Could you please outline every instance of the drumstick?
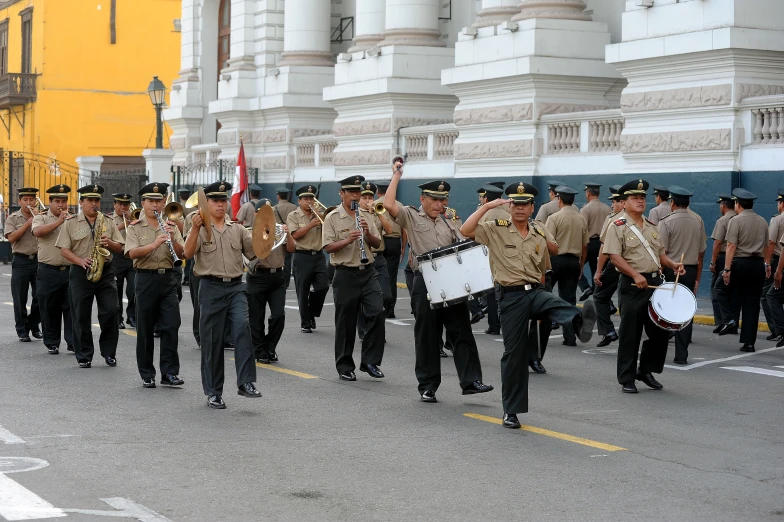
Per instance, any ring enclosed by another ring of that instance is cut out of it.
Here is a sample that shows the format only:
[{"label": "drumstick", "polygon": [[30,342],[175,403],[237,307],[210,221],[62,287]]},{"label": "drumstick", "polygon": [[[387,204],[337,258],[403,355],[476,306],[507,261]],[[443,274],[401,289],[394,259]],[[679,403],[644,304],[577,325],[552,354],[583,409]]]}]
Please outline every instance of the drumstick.
[{"label": "drumstick", "polygon": [[[648,285],[647,288],[659,289],[660,287],[661,286],[652,285]],[[639,286],[635,283],[634,283],[630,286],[634,286],[637,287]]]},{"label": "drumstick", "polygon": [[[675,283],[673,287],[672,294],[674,297],[678,284],[678,280],[680,275],[679,271],[676,275]],[[680,263],[682,266],[685,254],[686,253],[682,253],[682,255]]]}]

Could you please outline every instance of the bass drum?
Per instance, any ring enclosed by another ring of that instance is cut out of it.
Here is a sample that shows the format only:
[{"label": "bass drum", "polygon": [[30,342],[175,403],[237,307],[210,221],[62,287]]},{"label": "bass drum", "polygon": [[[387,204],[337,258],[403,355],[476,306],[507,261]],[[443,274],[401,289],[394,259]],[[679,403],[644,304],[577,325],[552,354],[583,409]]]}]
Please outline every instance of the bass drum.
[{"label": "bass drum", "polygon": [[680,331],[691,323],[697,311],[697,302],[696,298],[690,289],[679,283],[667,282],[655,289],[649,301],[648,310],[649,318],[659,327],[667,331],[674,332]]},{"label": "bass drum", "polygon": [[494,291],[492,276],[489,263],[489,254],[486,246],[481,245],[471,240],[465,240],[448,246],[437,248],[417,257],[419,268],[423,276],[428,292],[428,299],[432,309],[445,307],[470,300],[490,293]]}]

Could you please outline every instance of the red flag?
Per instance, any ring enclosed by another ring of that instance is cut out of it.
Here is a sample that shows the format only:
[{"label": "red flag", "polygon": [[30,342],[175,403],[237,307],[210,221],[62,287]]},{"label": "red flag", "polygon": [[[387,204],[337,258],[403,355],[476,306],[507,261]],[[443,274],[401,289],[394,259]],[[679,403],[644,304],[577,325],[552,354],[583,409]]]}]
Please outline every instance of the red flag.
[{"label": "red flag", "polygon": [[242,205],[250,200],[248,193],[248,179],[246,161],[244,150],[244,146],[241,140],[241,146],[239,152],[233,186],[233,190],[231,198],[232,214],[232,219],[236,220],[237,213]]}]

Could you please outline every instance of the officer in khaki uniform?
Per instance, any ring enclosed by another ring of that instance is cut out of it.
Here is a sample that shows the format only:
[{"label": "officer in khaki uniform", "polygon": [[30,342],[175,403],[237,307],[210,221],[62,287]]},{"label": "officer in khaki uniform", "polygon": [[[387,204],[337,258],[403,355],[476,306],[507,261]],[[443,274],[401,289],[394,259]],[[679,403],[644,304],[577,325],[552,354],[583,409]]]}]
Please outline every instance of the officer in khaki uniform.
[{"label": "officer in khaki uniform", "polygon": [[[179,229],[173,221],[168,221],[161,215],[165,206],[164,197],[169,185],[164,183],[150,183],[139,191],[143,209],[139,219],[129,224],[126,237],[125,256],[132,260],[136,276],[136,288],[137,300],[141,305],[137,311],[137,337],[136,348],[137,366],[144,388],[155,388],[156,370],[154,364],[154,341],[153,330],[157,323],[160,328],[160,359],[161,385],[179,386],[185,383],[178,376],[180,369],[178,350],[178,332],[181,322],[177,289],[179,276],[173,270],[175,261],[166,242],[170,242],[179,262],[184,256],[184,241]],[[165,224],[163,232],[156,216],[156,211]]]},{"label": "officer in khaki uniform", "polygon": [[593,182],[586,182],[584,190],[587,202],[580,210],[580,214],[585,220],[587,224],[589,238],[586,261],[589,266],[591,277],[590,283],[582,272],[580,276],[579,285],[584,292],[580,298],[581,302],[594,293],[595,289],[592,285],[597,268],[597,262],[601,245],[600,234],[607,217],[612,211],[610,207],[599,199],[600,195],[601,184]]},{"label": "officer in khaki uniform", "polygon": [[[405,232],[399,225],[392,220],[387,220],[391,228],[389,232],[384,232],[384,247],[383,256],[386,261],[387,269],[387,280],[390,292],[389,299],[385,305],[386,318],[395,318],[395,308],[397,300],[397,293],[398,289],[397,285],[398,273],[402,257],[407,240]],[[389,184],[388,182],[376,183],[378,199],[372,203],[375,204],[382,203]]]},{"label": "officer in khaki uniform", "polygon": [[781,253],[781,244],[779,240],[784,236],[784,189],[779,189],[776,201],[777,207],[777,213],[772,218],[768,227],[768,241],[766,246],[765,255],[766,278],[763,288],[761,303],[770,334],[765,340],[774,340],[778,341],[784,333],[784,329],[780,324],[777,329],[775,319],[778,311],[772,311],[771,303],[767,298],[773,286],[774,280],[774,275],[777,271]]},{"label": "officer in khaki uniform", "polygon": [[[248,292],[248,303],[249,313],[251,318],[250,325],[255,361],[266,364],[278,362],[277,347],[285,327],[286,282],[284,272],[285,254],[287,250],[294,251],[295,243],[284,224],[287,239],[285,244],[275,249],[264,259],[257,259],[251,262],[246,277]],[[257,211],[266,205],[272,205],[267,198],[258,200],[255,207]],[[271,309],[266,334],[264,324],[267,305]]]},{"label": "officer in khaki uniform", "polygon": [[[335,353],[336,367],[340,380],[355,381],[353,354],[357,317],[360,312],[364,315],[366,324],[362,346],[360,370],[375,378],[383,378],[384,375],[378,367],[381,363],[384,351],[385,323],[381,289],[377,273],[373,265],[374,257],[372,249],[381,247],[381,235],[374,224],[372,214],[360,208],[359,201],[364,180],[363,176],[352,176],[340,181],[341,204],[325,217],[323,229],[323,247],[330,256],[330,263],[336,268],[333,283],[333,295],[335,307]],[[358,211],[361,231],[357,227],[357,215]]]},{"label": "officer in khaki uniform", "polygon": [[[367,211],[370,215],[374,225],[381,236],[381,245],[377,248],[370,248],[374,256],[373,266],[376,270],[379,283],[382,293],[382,300],[385,318],[391,297],[391,293],[389,281],[389,275],[386,258],[384,256],[386,245],[386,234],[392,231],[392,222],[388,219],[385,211],[380,214],[375,212],[375,207],[374,196],[377,190],[376,184],[364,181],[362,185],[361,197],[359,202],[362,210]],[[357,329],[360,340],[363,340],[366,327],[364,314],[360,311],[357,320]]]},{"label": "officer in khaki uniform", "polygon": [[[682,275],[684,271],[681,263],[676,263],[666,255],[658,229],[643,217],[648,182],[636,178],[620,187],[618,192],[625,202],[625,214],[608,227],[604,241],[603,251],[621,274],[619,279],[620,309],[619,345],[617,359],[617,378],[624,393],[637,393],[635,380],[640,380],[652,389],[659,390],[664,387],[653,377],[653,373],[662,373],[668,346],[668,333],[654,324],[648,314],[648,304],[654,289],[650,285],[658,285],[662,283],[661,267],[670,268]],[[642,344],[638,370],[637,363],[643,329],[648,337]],[[650,248],[645,248],[646,241]]]},{"label": "officer in khaki uniform", "polygon": [[558,199],[555,190],[557,186],[565,186],[567,183],[555,180],[547,180],[548,189],[548,193],[550,201],[541,206],[537,212],[535,220],[545,225],[550,215],[551,215],[559,211]]},{"label": "officer in khaki uniform", "polygon": [[[730,194],[720,194],[717,202],[720,207],[721,216],[716,222],[710,238],[714,240],[710,266],[710,270],[712,274],[711,283],[711,294],[714,316],[715,327],[712,333],[720,333],[725,323],[729,323],[732,318],[737,325],[739,321],[740,308],[736,299],[732,299],[734,304],[730,317],[723,318],[718,296],[724,286],[721,272],[725,262],[727,245],[726,236],[729,221],[736,216],[734,197]],[[736,328],[727,333],[738,334]]]},{"label": "officer in khaki uniform", "polygon": [[[494,296],[488,296],[487,301],[487,310],[488,328],[484,333],[490,335],[500,335],[501,325],[498,310],[498,304]],[[495,221],[499,219],[509,221],[511,218],[506,206],[502,206],[493,208],[486,212],[483,218],[483,222]],[[494,184],[487,184],[482,187],[484,194],[484,198],[485,202],[490,202],[501,198],[503,194],[503,187],[499,187]]]},{"label": "officer in khaki uniform", "polygon": [[[118,294],[118,324],[120,329],[124,329],[125,325],[123,321],[123,290],[125,285],[125,292],[128,303],[126,309],[127,325],[132,328],[136,328],[135,283],[135,273],[133,269],[133,261],[123,256],[115,256],[112,263],[113,270],[115,275]],[[116,193],[112,195],[114,199],[114,212],[106,215],[113,220],[115,228],[121,233],[122,237],[126,239],[126,224],[132,221],[130,210],[130,204],[134,195],[127,193]]]},{"label": "officer in khaki uniform", "polygon": [[[80,368],[90,368],[94,352],[94,346],[91,328],[92,304],[96,302],[101,333],[99,339],[100,353],[110,367],[116,366],[116,352],[119,335],[118,306],[116,284],[112,266],[113,257],[122,255],[125,240],[114,224],[113,220],[99,211],[101,196],[105,189],[99,185],[88,185],[77,190],[80,194],[80,214],[67,218],[54,245],[59,248],[64,259],[71,263],[69,283],[73,324],[75,355]],[[91,266],[96,237],[101,247],[114,254],[105,259],[101,278],[95,282],[87,280],[88,270]]]},{"label": "officer in khaki uniform", "polygon": [[294,279],[301,322],[301,333],[311,333],[316,327],[315,318],[320,316],[329,287],[324,256],[322,250],[322,225],[320,220],[310,208],[314,203],[316,188],[312,185],[307,185],[299,188],[296,192],[300,206],[288,215],[286,222],[289,230],[296,242],[296,248],[292,262]]},{"label": "officer in khaki uniform", "polygon": [[[744,352],[754,352],[758,326],[761,293],[765,278],[764,253],[768,238],[768,225],[765,219],[755,213],[753,207],[756,195],[742,188],[736,188],[731,192],[735,199],[735,210],[738,215],[729,221],[726,237],[728,245],[722,275],[723,288],[718,295],[723,317],[731,317],[733,304],[733,300],[737,299],[737,305],[741,307],[742,317],[740,340],[743,345],[740,350]],[[719,335],[726,335],[739,325],[732,320],[719,331]]]},{"label": "officer in khaki uniform", "polygon": [[[276,195],[278,202],[274,207],[274,211],[276,218],[276,222],[283,225],[287,225],[287,219],[289,214],[299,207],[289,201],[290,191],[288,188],[282,187],[276,189]],[[286,283],[286,287],[288,290],[290,284],[292,272],[292,265],[293,253],[287,251],[285,257],[284,271]]]},{"label": "officer in khaki uniform", "polygon": [[[570,326],[579,333],[582,343],[590,340],[595,319],[595,311],[591,300],[586,304],[582,315],[579,309],[544,289],[544,275],[550,263],[544,231],[537,225],[530,224],[529,220],[534,208],[533,201],[538,193],[536,188],[524,182],[510,184],[505,191],[511,202],[496,200],[486,203],[469,218],[460,230],[464,235],[488,247],[490,255],[490,265],[494,280],[501,318],[504,346],[505,350],[501,360],[503,416],[503,425],[508,428],[520,428],[520,423],[517,414],[528,412],[528,371],[526,364],[530,358],[530,352],[537,350],[536,334],[529,330],[529,320],[544,319],[544,327],[549,329],[550,320]],[[486,214],[504,205],[511,211],[511,219],[483,220]]]},{"label": "officer in khaki uniform", "polygon": [[44,344],[50,354],[58,354],[61,337],[61,324],[64,328],[64,335],[69,352],[74,351],[70,301],[69,297],[68,274],[69,264],[62,256],[55,244],[63,224],[70,215],[68,211],[68,195],[72,189],[62,183],[48,189],[49,199],[49,208],[46,213],[35,215],[32,224],[32,233],[37,238],[38,244],[37,294],[40,305]]},{"label": "officer in khaki uniform", "polygon": [[414,275],[411,295],[415,314],[414,332],[416,359],[415,369],[421,401],[431,403],[437,402],[435,393],[441,382],[439,344],[442,330],[446,329],[447,337],[453,345],[454,360],[463,394],[467,395],[492,391],[493,387],[482,382],[482,371],[475,339],[471,328],[468,306],[466,302],[439,309],[430,308],[424,279],[414,256],[422,255],[431,250],[456,243],[459,232],[441,216],[444,201],[448,199],[450,186],[446,181],[435,181],[418,185],[422,191],[419,208],[399,206],[396,201],[397,190],[403,171],[403,163],[396,157],[391,183],[384,200],[385,207],[392,218],[407,232],[411,250]]},{"label": "officer in khaki uniform", "polygon": [[[618,336],[611,318],[614,313],[612,302],[612,297],[618,288],[619,274],[609,259],[608,255],[603,252],[603,244],[597,262],[597,270],[594,276],[595,291],[593,295],[597,312],[597,330],[600,336],[598,347],[604,347],[618,340]],[[612,222],[623,217],[624,202],[618,193],[620,185],[610,186],[611,195],[608,199],[612,201],[612,212],[606,219],[600,232],[600,241],[604,243],[607,231]]]},{"label": "officer in khaki uniform", "polygon": [[[14,311],[15,326],[20,342],[31,342],[29,332],[37,339],[43,338],[39,326],[41,321],[37,291],[37,255],[38,247],[36,239],[32,234],[31,227],[34,217],[39,214],[36,209],[38,189],[31,187],[18,189],[18,199],[21,209],[10,214],[6,220],[4,228],[5,237],[11,242],[13,255],[12,265],[11,289]],[[32,302],[29,316],[27,310],[28,287],[32,289]]]},{"label": "officer in khaki uniform", "polygon": [[260,198],[262,189],[258,184],[250,184],[248,188],[250,195],[250,200],[242,205],[238,211],[236,218],[238,223],[246,227],[253,227],[256,210],[256,205]]},{"label": "officer in khaki uniform", "polygon": [[[688,210],[689,198],[693,196],[692,192],[679,186],[669,186],[670,201],[672,213],[661,218],[658,225],[664,250],[671,259],[683,259],[685,273],[678,278],[678,282],[688,288],[696,294],[701,276],[707,240],[706,233],[700,221],[696,220]],[[691,342],[692,324],[690,323],[687,327],[675,333],[675,350],[674,363],[679,364],[687,364],[689,342]],[[676,277],[672,269],[664,269],[664,275],[667,282],[674,282]]]},{"label": "officer in khaki uniform", "polygon": [[667,187],[659,186],[654,186],[653,190],[656,206],[650,210],[648,220],[656,226],[662,218],[670,213],[669,194]]},{"label": "officer in khaki uniform", "polygon": [[[235,347],[235,366],[237,375],[238,395],[257,399],[262,396],[253,384],[256,380],[256,370],[250,332],[246,285],[241,281],[244,270],[242,255],[252,261],[256,258],[252,245],[251,233],[241,225],[226,221],[228,193],[232,187],[229,182],[219,181],[204,187],[207,203],[206,213],[211,222],[203,224],[200,213],[193,213],[192,226],[185,243],[184,255],[188,258],[196,257],[193,274],[200,278],[199,296],[201,344],[201,371],[203,390],[208,399],[208,407],[225,410],[226,406],[222,398],[224,379],[224,356],[223,345],[226,322],[230,323]],[[211,239],[207,237],[206,226],[211,227]]]},{"label": "officer in khaki uniform", "polygon": [[[567,186],[560,186],[555,189],[559,202],[560,210],[549,217],[546,226],[558,244],[559,250],[558,255],[550,257],[553,270],[552,279],[553,288],[557,283],[559,297],[569,303],[575,305],[577,300],[576,292],[579,279],[582,273],[589,239],[587,224],[584,218],[573,205],[577,192]],[[568,346],[576,346],[576,334],[568,323],[563,330],[564,337],[562,344]]]}]

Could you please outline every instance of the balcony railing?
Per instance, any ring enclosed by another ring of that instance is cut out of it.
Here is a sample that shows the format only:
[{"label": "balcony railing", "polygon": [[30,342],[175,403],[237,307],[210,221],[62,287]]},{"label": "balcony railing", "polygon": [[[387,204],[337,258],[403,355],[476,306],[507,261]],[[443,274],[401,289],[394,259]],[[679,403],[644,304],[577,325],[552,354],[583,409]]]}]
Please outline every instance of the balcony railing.
[{"label": "balcony railing", "polygon": [[428,126],[403,128],[399,131],[404,140],[403,152],[408,154],[407,161],[411,162],[434,161],[452,161],[454,157],[454,143],[458,136],[458,131],[454,123]]},{"label": "balcony railing", "polygon": [[619,109],[549,115],[541,117],[541,122],[545,127],[545,134],[547,141],[545,150],[547,155],[562,154],[568,154],[614,152],[620,151],[621,137],[625,122]]},{"label": "balcony railing", "polygon": [[35,101],[37,92],[36,89],[36,74],[9,73],[0,77],[0,108],[8,108],[14,106],[23,105]]},{"label": "balcony railing", "polygon": [[296,148],[296,155],[295,162],[297,167],[328,167],[333,165],[334,159],[334,152],[337,145],[337,141],[333,135],[321,135],[311,137],[295,138],[293,142]]}]

